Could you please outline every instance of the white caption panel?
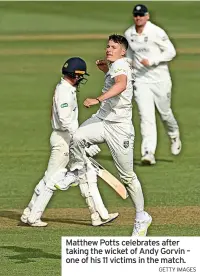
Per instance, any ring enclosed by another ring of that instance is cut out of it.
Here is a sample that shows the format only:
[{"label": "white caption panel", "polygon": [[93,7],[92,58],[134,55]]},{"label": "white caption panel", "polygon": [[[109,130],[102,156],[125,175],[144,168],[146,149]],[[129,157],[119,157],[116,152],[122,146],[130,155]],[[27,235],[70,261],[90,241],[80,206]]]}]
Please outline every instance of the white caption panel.
[{"label": "white caption panel", "polygon": [[120,237],[62,237],[62,276],[78,276],[83,275],[90,276],[94,276],[94,274],[106,276],[110,273],[115,276],[121,276],[125,273],[130,273],[130,275],[146,275],[146,274],[155,276],[164,274],[165,275],[200,275],[200,237],[148,237],[142,238]]}]

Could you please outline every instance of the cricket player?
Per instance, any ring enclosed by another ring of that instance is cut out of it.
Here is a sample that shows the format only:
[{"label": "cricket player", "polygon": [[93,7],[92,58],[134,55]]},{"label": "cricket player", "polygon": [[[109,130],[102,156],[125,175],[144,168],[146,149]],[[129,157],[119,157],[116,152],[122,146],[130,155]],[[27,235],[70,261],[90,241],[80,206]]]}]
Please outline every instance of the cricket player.
[{"label": "cricket player", "polygon": [[164,30],[149,21],[150,16],[147,7],[141,4],[139,4],[134,7],[133,12],[134,25],[128,28],[125,32],[125,36],[128,41],[129,45],[127,56],[133,63],[135,80],[134,87],[134,96],[138,106],[140,117],[140,123],[142,139],[141,149],[142,163],[151,165],[156,163],[155,156],[154,158],[157,144],[157,133],[155,113],[155,107],[156,107],[166,128],[171,141],[171,151],[173,155],[178,155],[181,150],[181,144],[179,127],[171,109],[171,93],[172,83],[167,63],[175,57],[176,53],[175,49],[168,36]]},{"label": "cricket player", "polygon": [[[78,127],[78,107],[76,95],[76,91],[80,84],[86,80],[85,76],[88,75],[85,61],[78,57],[73,57],[66,61],[62,68],[63,79],[57,84],[53,98],[52,113],[51,122],[53,131],[50,138],[51,149],[51,153],[47,169],[44,176],[35,188],[31,201],[25,209],[21,217],[22,222],[27,223],[31,226],[43,227],[47,225],[47,223],[42,221],[41,217],[56,188],[55,185],[58,179],[62,178],[65,174],[67,170],[65,168],[69,161],[69,146],[74,134]],[[92,190],[98,200],[98,207],[102,210],[103,221],[97,212],[94,204],[92,194],[88,196],[90,202],[88,204],[90,209],[96,214],[92,216],[92,224],[96,226],[104,224],[118,216],[118,213],[114,214],[109,214],[103,203],[97,187],[93,187]],[[90,156],[93,156],[99,152],[100,148],[96,145],[89,145],[85,149]],[[93,166],[92,169],[88,169],[88,176],[95,173]],[[92,165],[88,161],[88,168]]]},{"label": "cricket player", "polygon": [[144,210],[144,200],[141,185],[136,175],[133,171],[133,156],[134,128],[132,122],[132,98],[133,94],[132,85],[132,70],[125,56],[128,45],[126,38],[120,35],[113,35],[109,36],[106,52],[106,57],[109,67],[105,61],[99,60],[95,63],[105,74],[105,81],[102,93],[98,98],[89,98],[84,101],[84,105],[88,108],[94,105],[101,105],[96,114],[84,122],[76,132],[73,137],[70,154],[70,170],[72,171],[67,173],[68,185],[76,181],[76,175],[78,174],[80,185],[85,182],[87,161],[85,157],[84,147],[88,144],[96,144],[106,142],[112,155],[115,165],[118,170],[121,179],[125,186],[136,209],[136,218],[132,235],[135,236],[146,236],[147,230],[152,220],[151,216]]}]

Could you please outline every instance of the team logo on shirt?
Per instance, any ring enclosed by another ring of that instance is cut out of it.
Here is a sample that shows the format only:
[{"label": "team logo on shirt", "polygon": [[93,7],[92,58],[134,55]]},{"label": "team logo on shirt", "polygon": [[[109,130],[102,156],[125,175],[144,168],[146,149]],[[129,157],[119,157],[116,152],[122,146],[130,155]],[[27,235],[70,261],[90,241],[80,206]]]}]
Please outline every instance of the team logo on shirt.
[{"label": "team logo on shirt", "polygon": [[88,144],[86,140],[84,139],[80,141],[79,140],[79,145],[82,149],[83,148],[87,147]]},{"label": "team logo on shirt", "polygon": [[144,37],[144,42],[147,42],[148,41],[148,37],[146,37],[148,36]]},{"label": "team logo on shirt", "polygon": [[128,148],[129,146],[129,141],[127,140],[126,139],[123,143],[124,148]]},{"label": "team logo on shirt", "polygon": [[63,103],[62,105],[61,103],[61,108],[69,107],[68,106],[68,104],[67,103]]}]

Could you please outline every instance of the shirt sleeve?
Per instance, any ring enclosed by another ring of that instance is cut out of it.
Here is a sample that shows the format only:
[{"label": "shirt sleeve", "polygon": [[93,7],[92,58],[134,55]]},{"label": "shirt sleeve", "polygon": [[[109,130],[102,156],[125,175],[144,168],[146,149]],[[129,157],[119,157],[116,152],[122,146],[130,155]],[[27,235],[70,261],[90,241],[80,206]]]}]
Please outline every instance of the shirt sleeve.
[{"label": "shirt sleeve", "polygon": [[[126,52],[126,57],[128,62],[132,65],[132,62],[134,57],[134,53],[132,49],[131,49],[129,45],[128,48]],[[127,40],[128,42],[129,40],[129,33],[127,30],[124,34],[124,35]]]},{"label": "shirt sleeve", "polygon": [[129,46],[126,52],[126,58],[128,63],[132,65],[133,64],[134,54],[131,48],[129,47],[131,46]]},{"label": "shirt sleeve", "polygon": [[128,76],[128,73],[127,66],[123,60],[124,59],[120,59],[120,60],[115,61],[112,65],[110,69],[110,74],[111,78],[115,78],[115,77],[123,74],[124,75]]},{"label": "shirt sleeve", "polygon": [[73,111],[74,102],[72,93],[69,89],[68,92],[65,88],[61,87],[58,90],[56,102],[56,104],[58,115],[59,120],[61,125],[61,129],[64,131],[69,131],[70,133],[73,132],[74,127],[72,127],[72,124],[76,122],[72,122],[71,115]]},{"label": "shirt sleeve", "polygon": [[157,65],[162,62],[168,62],[172,60],[176,55],[176,51],[173,45],[165,31],[161,29],[159,29],[156,34],[155,42],[159,47],[161,51],[161,53],[155,57],[151,59],[149,59],[150,65]]}]

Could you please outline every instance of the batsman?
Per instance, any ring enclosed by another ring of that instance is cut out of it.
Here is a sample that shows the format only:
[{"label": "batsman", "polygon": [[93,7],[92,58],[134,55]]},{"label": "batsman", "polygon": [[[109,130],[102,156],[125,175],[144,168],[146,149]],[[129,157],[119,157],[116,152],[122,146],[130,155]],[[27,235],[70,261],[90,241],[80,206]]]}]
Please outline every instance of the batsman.
[{"label": "batsman", "polygon": [[125,37],[116,34],[109,36],[106,52],[106,60],[98,60],[96,63],[99,69],[105,73],[105,80],[101,95],[96,98],[89,98],[84,101],[84,106],[88,108],[94,105],[101,105],[97,113],[83,123],[73,136],[70,153],[70,159],[69,163],[71,172],[68,171],[65,185],[70,185],[70,183],[76,182],[78,177],[80,184],[85,183],[87,167],[87,159],[85,153],[85,148],[88,144],[97,144],[106,142],[113,157],[114,163],[136,209],[136,217],[132,236],[146,236],[148,227],[150,226],[152,219],[150,215],[144,211],[144,201],[143,194],[140,182],[133,170],[133,156],[134,128],[132,122],[132,99],[133,95],[132,86],[132,68],[125,57],[128,46],[128,43]]}]

